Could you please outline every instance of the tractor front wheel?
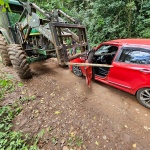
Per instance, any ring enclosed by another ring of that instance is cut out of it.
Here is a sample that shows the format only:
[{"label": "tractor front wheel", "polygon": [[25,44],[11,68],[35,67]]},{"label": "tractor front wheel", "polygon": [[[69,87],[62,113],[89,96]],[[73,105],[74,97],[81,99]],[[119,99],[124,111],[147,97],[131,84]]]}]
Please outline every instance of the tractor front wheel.
[{"label": "tractor front wheel", "polygon": [[6,66],[10,66],[11,65],[11,61],[9,57],[7,49],[8,47],[7,48],[7,43],[3,35],[0,34],[0,54],[2,59],[2,63]]},{"label": "tractor front wheel", "polygon": [[25,52],[20,45],[16,44],[10,44],[10,45],[8,49],[8,53],[10,57],[11,62],[16,71],[18,75],[21,79],[27,79],[32,77],[29,65],[27,61],[26,54]]}]

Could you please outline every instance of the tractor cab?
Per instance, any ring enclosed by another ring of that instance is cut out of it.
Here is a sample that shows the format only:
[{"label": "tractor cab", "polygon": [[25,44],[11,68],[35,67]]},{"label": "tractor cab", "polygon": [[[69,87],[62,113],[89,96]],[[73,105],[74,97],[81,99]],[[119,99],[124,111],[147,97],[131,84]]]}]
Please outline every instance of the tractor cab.
[{"label": "tractor cab", "polygon": [[6,9],[6,10],[2,7],[4,6],[0,6],[0,33],[5,37],[6,41],[8,44],[12,43],[16,43],[17,41],[14,28],[15,26],[15,24],[18,20],[20,16],[22,11],[23,11],[23,7],[18,1],[14,0],[9,0],[9,8]]}]

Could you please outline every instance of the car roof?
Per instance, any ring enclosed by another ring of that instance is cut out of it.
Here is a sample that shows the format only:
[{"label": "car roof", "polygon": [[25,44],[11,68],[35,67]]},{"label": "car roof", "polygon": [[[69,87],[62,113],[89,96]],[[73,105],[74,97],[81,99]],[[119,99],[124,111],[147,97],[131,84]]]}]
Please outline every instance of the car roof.
[{"label": "car roof", "polygon": [[121,39],[111,40],[103,43],[105,44],[109,43],[122,45],[126,45],[131,44],[132,45],[133,44],[137,45],[135,44],[140,45],[138,44],[142,45],[146,45],[150,46],[150,39],[142,39],[138,38],[140,39]]}]

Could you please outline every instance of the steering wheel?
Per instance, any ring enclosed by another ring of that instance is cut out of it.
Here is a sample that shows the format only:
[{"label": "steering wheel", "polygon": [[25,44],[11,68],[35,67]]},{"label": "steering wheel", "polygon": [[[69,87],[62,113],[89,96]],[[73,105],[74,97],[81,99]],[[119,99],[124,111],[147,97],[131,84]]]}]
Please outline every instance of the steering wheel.
[{"label": "steering wheel", "polygon": [[113,60],[114,56],[114,54],[106,55],[105,54],[100,57],[101,63],[106,64],[111,64]]},{"label": "steering wheel", "polygon": [[102,55],[100,58],[102,64],[107,64],[106,57],[106,55]]}]

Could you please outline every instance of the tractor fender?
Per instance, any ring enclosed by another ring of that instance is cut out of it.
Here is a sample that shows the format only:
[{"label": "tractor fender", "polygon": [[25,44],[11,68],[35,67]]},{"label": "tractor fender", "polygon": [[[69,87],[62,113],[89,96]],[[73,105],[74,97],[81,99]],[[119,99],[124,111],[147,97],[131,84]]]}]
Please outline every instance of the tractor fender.
[{"label": "tractor fender", "polygon": [[10,37],[8,31],[4,28],[0,28],[0,34],[2,34],[4,36],[7,43],[10,44],[14,43],[14,42]]}]

